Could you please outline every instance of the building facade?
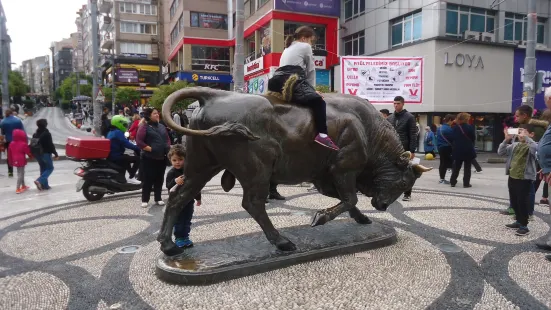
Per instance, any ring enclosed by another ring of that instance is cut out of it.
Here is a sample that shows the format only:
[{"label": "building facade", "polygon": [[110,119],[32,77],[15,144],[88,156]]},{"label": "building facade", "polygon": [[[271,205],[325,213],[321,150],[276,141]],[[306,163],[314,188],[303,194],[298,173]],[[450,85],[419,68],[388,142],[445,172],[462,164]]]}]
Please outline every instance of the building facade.
[{"label": "building facade", "polygon": [[77,25],[77,30],[79,30],[82,49],[78,51],[80,56],[80,51],[82,54],[82,66],[84,73],[88,75],[92,75],[94,68],[92,54],[93,54],[92,41],[91,32],[92,34],[92,29],[91,14],[89,9],[87,5],[83,5],[77,12],[77,17],[75,21]]},{"label": "building facade", "polygon": [[48,55],[45,56],[37,57],[33,59],[23,61],[20,71],[26,84],[30,86],[29,96],[49,96],[51,90],[50,67],[49,61],[50,59]]},{"label": "building facade", "polygon": [[102,66],[102,84],[110,87],[113,81],[117,88],[130,88],[138,90],[141,94],[141,104],[145,103],[153,93],[160,81],[160,52],[162,48],[160,17],[159,13],[160,9],[156,0],[125,1],[99,0],[98,5],[100,13],[99,19],[100,37],[100,50],[102,54],[100,58],[100,66]]},{"label": "building facade", "polygon": [[[413,1],[399,0],[382,3],[378,1],[344,0],[342,7],[339,54],[345,56],[365,56],[382,58],[419,56],[423,59],[421,100],[408,104],[406,95],[406,108],[417,116],[423,138],[425,125],[440,125],[443,116],[448,113],[469,112],[473,116],[471,123],[476,127],[477,135],[476,147],[480,151],[494,152],[503,137],[502,122],[522,101],[522,91],[517,88],[522,78],[524,48],[526,43],[527,23],[526,17],[528,1],[483,1],[461,0],[437,1]],[[550,1],[539,0],[537,4],[537,49],[543,54],[551,42],[550,20],[551,6]],[[349,78],[363,78],[355,72],[345,72],[337,65],[335,72],[335,90],[345,93],[362,92],[357,83],[348,83]],[[393,110],[392,103],[375,103],[376,108]],[[536,99],[536,107],[542,99]],[[422,151],[422,138],[419,147]],[[544,71],[544,66],[537,68]]]},{"label": "building facade", "polygon": [[73,49],[70,47],[64,47],[54,55],[54,74],[56,89],[61,86],[64,80],[69,77],[74,70],[73,67]]}]

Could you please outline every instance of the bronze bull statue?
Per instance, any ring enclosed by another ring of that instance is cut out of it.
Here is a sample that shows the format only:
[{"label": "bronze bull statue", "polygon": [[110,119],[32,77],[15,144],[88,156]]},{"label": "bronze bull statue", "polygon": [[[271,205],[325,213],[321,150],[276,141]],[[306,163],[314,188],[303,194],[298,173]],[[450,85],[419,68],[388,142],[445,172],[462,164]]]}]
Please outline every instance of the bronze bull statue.
[{"label": "bronze bull statue", "polygon": [[[302,182],[312,182],[321,194],[339,199],[339,203],[333,207],[317,211],[312,220],[311,226],[322,225],[346,211],[358,224],[370,224],[371,220],[357,208],[357,190],[372,198],[371,203],[375,209],[383,211],[404,192],[411,189],[416,179],[431,168],[411,164],[409,152],[405,152],[394,129],[371,104],[356,96],[337,94],[325,94],[329,134],[340,148],[337,152],[323,147],[314,142],[315,132],[312,115],[309,109],[284,102],[273,96],[264,96],[245,94],[200,87],[180,89],[167,98],[162,109],[163,119],[169,127],[187,136],[187,155],[185,167],[185,184],[169,196],[158,240],[164,253],[170,257],[184,252],[172,242],[172,229],[181,210],[211,179],[223,170],[222,187],[226,192],[232,189],[237,178],[243,189],[242,206],[259,224],[269,241],[282,251],[292,251],[296,249],[294,244],[279,233],[266,213],[265,204],[270,182],[281,184],[298,184]],[[193,113],[189,129],[176,125],[171,119],[171,108],[174,103],[187,98],[198,99],[200,106]]]}]

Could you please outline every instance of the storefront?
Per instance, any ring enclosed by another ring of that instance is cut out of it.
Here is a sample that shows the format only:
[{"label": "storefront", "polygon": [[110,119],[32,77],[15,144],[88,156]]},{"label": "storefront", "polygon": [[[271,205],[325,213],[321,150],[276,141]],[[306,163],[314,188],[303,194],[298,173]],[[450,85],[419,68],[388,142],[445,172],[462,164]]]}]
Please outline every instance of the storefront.
[{"label": "storefront", "polygon": [[[478,151],[495,152],[503,137],[502,122],[511,112],[511,75],[514,51],[514,46],[465,42],[461,44],[441,38],[418,43],[402,48],[397,48],[374,56],[355,60],[351,58],[335,72],[336,89],[343,93],[353,94],[369,100],[378,110],[383,109],[393,110],[393,98],[398,95],[405,98],[405,109],[417,115],[421,129],[419,150],[423,150],[422,144],[426,125],[439,126],[445,114],[456,114],[460,112],[468,112],[473,116],[471,123],[475,126],[477,134],[476,146]],[[342,56],[343,62],[348,56]]]},{"label": "storefront", "polygon": [[[513,83],[512,87],[511,112],[514,112],[517,108],[523,104],[522,100],[523,96],[524,67],[525,53],[525,48],[519,48],[514,51]],[[546,88],[551,86],[551,52],[547,51],[536,51],[536,68],[538,71],[543,73],[543,87]],[[544,96],[543,90],[541,93],[536,95],[534,105],[535,109],[542,110],[546,108],[543,96]]]}]

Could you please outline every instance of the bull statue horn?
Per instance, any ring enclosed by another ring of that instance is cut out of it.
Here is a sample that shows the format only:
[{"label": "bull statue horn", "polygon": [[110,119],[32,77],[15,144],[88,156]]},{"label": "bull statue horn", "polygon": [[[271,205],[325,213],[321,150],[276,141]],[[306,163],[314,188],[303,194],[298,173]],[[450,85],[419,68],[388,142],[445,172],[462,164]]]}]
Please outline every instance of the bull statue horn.
[{"label": "bull statue horn", "polygon": [[403,152],[400,156],[401,159],[409,161],[411,158],[411,153],[410,151],[407,151]]},{"label": "bull statue horn", "polygon": [[421,173],[428,172],[434,169],[431,166],[430,168],[428,167],[422,166],[424,165],[416,164],[418,165],[413,165],[413,168],[416,172]]}]

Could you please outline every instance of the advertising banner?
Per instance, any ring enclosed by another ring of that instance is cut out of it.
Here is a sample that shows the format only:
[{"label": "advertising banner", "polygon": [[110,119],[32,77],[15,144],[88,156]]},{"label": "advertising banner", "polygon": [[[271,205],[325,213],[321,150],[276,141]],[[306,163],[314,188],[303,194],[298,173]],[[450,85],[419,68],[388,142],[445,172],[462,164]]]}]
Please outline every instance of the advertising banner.
[{"label": "advertising banner", "polygon": [[306,13],[329,16],[340,17],[340,0],[310,0],[306,1],[302,0],[275,0],[274,5],[275,10],[281,10],[294,12],[299,13]]},{"label": "advertising banner", "polygon": [[[513,84],[512,82],[512,100],[511,111],[514,112],[519,106],[523,105],[522,99],[523,95],[524,67],[525,49],[516,49],[514,53]],[[541,51],[536,51],[536,70],[543,73],[543,88],[551,87],[551,52]],[[543,92],[536,95],[534,104],[536,110],[542,110],[546,109]]]},{"label": "advertising banner", "polygon": [[137,70],[136,69],[126,68],[120,68],[116,70],[116,82],[129,83],[139,83],[139,75]]},{"label": "advertising banner", "polygon": [[245,83],[246,87],[246,92],[247,92],[251,94],[266,94],[269,77],[269,74],[265,74],[254,78],[252,78]]},{"label": "advertising banner", "polygon": [[368,100],[374,104],[385,104],[392,103],[395,96],[402,96],[408,104],[422,104],[423,90],[423,66],[424,62],[423,57],[373,57],[351,56],[343,56],[341,59],[341,89],[342,93],[355,95]]},{"label": "advertising banner", "polygon": [[245,68],[244,73],[245,75],[249,75],[255,73],[264,69],[263,63],[263,56],[245,64]]}]

